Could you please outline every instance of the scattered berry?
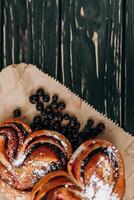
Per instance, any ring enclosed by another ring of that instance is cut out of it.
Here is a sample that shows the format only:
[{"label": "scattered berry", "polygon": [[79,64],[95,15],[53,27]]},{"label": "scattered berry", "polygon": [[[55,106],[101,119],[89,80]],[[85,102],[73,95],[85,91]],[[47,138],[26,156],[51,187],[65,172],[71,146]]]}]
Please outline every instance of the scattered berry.
[{"label": "scattered berry", "polygon": [[69,114],[64,114],[63,118],[66,120],[69,120],[70,118]]},{"label": "scattered berry", "polygon": [[50,98],[50,96],[45,94],[44,96],[43,94],[42,100],[45,102],[49,102]]},{"label": "scattered berry", "polygon": [[[86,124],[82,131],[79,130],[81,126],[80,122],[79,122],[75,116],[71,116],[71,115],[67,113],[63,113],[63,109],[64,110],[66,106],[64,102],[62,101],[58,101],[59,98],[57,94],[52,95],[52,100],[49,104],[50,99],[50,95],[45,93],[44,89],[43,88],[39,88],[38,90],[37,88],[36,94],[32,94],[29,98],[29,100],[31,103],[36,105],[36,110],[40,111],[40,115],[34,117],[32,122],[30,126],[32,130],[37,130],[46,129],[58,131],[68,138],[72,144],[73,148],[75,149],[83,142],[88,139],[91,139],[95,137],[105,129],[105,125],[101,122],[97,124],[97,126],[94,125],[94,121],[90,118],[88,119]],[[16,109],[13,113],[14,116],[17,117],[21,115],[20,109]],[[44,102],[46,102],[47,106],[44,105]],[[57,166],[52,166],[53,169]],[[66,126],[64,123],[66,119]]]},{"label": "scattered berry", "polygon": [[50,120],[46,119],[45,118],[42,122],[42,125],[45,127],[49,125],[50,125]]},{"label": "scattered berry", "polygon": [[15,109],[13,112],[13,116],[16,117],[20,117],[21,115],[21,110],[19,109]]},{"label": "scattered berry", "polygon": [[97,123],[97,128],[98,130],[103,131],[105,129],[105,125],[103,123],[99,123],[98,125]]},{"label": "scattered berry", "polygon": [[60,129],[60,123],[56,122],[53,124],[53,128],[56,132],[57,131]]},{"label": "scattered berry", "polygon": [[75,123],[77,120],[77,118],[73,116],[74,117],[70,117],[70,121],[71,123]]},{"label": "scattered berry", "polygon": [[37,102],[36,107],[37,110],[40,111],[44,110],[44,104],[40,101],[41,102]]},{"label": "scattered berry", "polygon": [[46,107],[46,112],[49,113],[53,110],[52,109],[50,105]]},{"label": "scattered berry", "polygon": [[49,121],[50,120],[54,119],[54,114],[53,113],[49,113],[48,116]]},{"label": "scattered berry", "polygon": [[91,119],[90,118],[87,122],[88,127],[89,126],[92,126],[94,123],[95,122]]},{"label": "scattered berry", "polygon": [[57,109],[58,107],[58,106],[56,102],[52,102],[51,105],[52,109]]},{"label": "scattered berry", "polygon": [[61,133],[64,135],[66,135],[67,129],[66,131],[66,126],[62,126],[64,127],[61,127]]},{"label": "scattered berry", "polygon": [[34,104],[38,102],[38,96],[36,95],[31,95],[29,98],[30,103]]},{"label": "scattered berry", "polygon": [[31,129],[34,130],[36,129],[36,124],[35,123],[31,123],[30,126]]},{"label": "scattered berry", "polygon": [[41,115],[44,116],[47,114],[46,110],[44,109],[42,110],[41,111]]},{"label": "scattered berry", "polygon": [[35,124],[41,123],[41,117],[39,116],[35,116],[33,119],[33,123],[37,123]]},{"label": "scattered berry", "polygon": [[77,122],[75,124],[75,129],[79,129],[80,128],[80,124],[81,123]]},{"label": "scattered berry", "polygon": [[58,107],[60,110],[64,110],[65,108],[65,103],[64,102],[60,102],[58,103]]},{"label": "scattered berry", "polygon": [[52,99],[53,101],[57,101],[58,99],[58,95],[53,95]]},{"label": "scattered berry", "polygon": [[40,88],[39,89],[38,88],[36,92],[37,96],[43,96],[44,94],[44,89]]},{"label": "scattered berry", "polygon": [[48,119],[48,114],[47,114],[43,116],[43,120]]},{"label": "scattered berry", "polygon": [[61,113],[57,113],[55,116],[55,120],[58,121],[62,121],[63,118]]}]

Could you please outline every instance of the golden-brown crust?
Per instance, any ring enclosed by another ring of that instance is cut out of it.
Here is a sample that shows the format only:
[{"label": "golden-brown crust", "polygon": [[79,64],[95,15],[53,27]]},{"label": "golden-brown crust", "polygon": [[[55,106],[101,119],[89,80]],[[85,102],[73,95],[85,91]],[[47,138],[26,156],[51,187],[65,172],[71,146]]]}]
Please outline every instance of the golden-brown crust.
[{"label": "golden-brown crust", "polygon": [[13,117],[11,118],[10,118],[4,121],[0,122],[0,127],[1,127],[7,124],[8,122],[8,124],[11,123],[12,124],[14,122],[22,124],[23,126],[26,130],[26,131],[30,133],[31,132],[32,132],[31,128],[28,126],[30,125],[28,125],[21,120],[17,118]]},{"label": "golden-brown crust", "polygon": [[70,200],[68,199],[77,200],[82,200],[81,195],[81,188],[73,182],[73,181],[67,173],[61,170],[57,170],[59,171],[52,172],[47,175],[38,182],[34,187],[32,191],[30,200],[41,200],[43,197],[47,199],[48,200],[54,200],[59,199]]},{"label": "golden-brown crust", "polygon": [[104,193],[103,199],[107,199],[107,200],[111,199],[122,200],[124,195],[125,188],[124,171],[124,167],[122,158],[120,154],[116,148],[110,143],[108,141],[96,139],[97,140],[90,140],[85,142],[75,151],[70,160],[68,164],[68,173],[60,170],[53,172],[49,174],[45,177],[40,180],[34,187],[31,193],[30,200],[40,200],[43,198],[47,200],[57,200],[55,199],[70,200],[70,199],[77,200],[94,199],[96,200],[101,199]]},{"label": "golden-brown crust", "polygon": [[48,173],[57,169],[64,169],[66,166],[69,159],[72,153],[72,149],[71,145],[67,139],[62,135],[56,132],[46,130],[42,130],[34,132],[32,132],[30,128],[25,124],[19,120],[14,119],[10,119],[5,122],[0,123],[0,169],[1,173],[0,174],[1,182],[9,186],[14,191],[19,194],[24,193],[28,193],[29,189],[30,191],[34,185],[40,178],[44,176]]},{"label": "golden-brown crust", "polygon": [[73,177],[76,181],[81,187],[86,187],[91,185],[91,181],[93,177],[97,179],[98,183],[101,182],[101,184],[106,185],[108,184],[110,188],[112,185],[112,193],[116,195],[117,193],[117,195],[120,200],[123,198],[125,190],[124,166],[122,158],[119,152],[112,144],[105,140],[95,139],[97,140],[89,140],[85,142],[75,151],[70,160],[68,164],[68,171],[71,177]]},{"label": "golden-brown crust", "polygon": [[[5,122],[0,123],[0,168],[1,188],[9,194],[12,195],[12,199],[15,199],[18,195],[20,198],[29,199],[30,191],[33,188],[30,198],[33,200],[40,200],[43,196],[48,200],[55,200],[57,197],[65,200],[71,199],[78,200],[83,200],[87,194],[86,194],[86,189],[91,187],[93,178],[97,179],[96,185],[92,187],[95,196],[100,188],[99,184],[101,181],[102,186],[107,185],[112,189],[112,193],[109,195],[115,195],[120,200],[123,198],[125,190],[124,167],[123,161],[121,156],[117,149],[112,144],[105,140],[95,139],[97,140],[89,140],[85,142],[72,154],[72,147],[68,140],[62,135],[54,131],[43,130],[32,132],[28,126],[19,120],[15,119],[10,119]],[[60,169],[65,169],[68,161],[68,174]]]}]

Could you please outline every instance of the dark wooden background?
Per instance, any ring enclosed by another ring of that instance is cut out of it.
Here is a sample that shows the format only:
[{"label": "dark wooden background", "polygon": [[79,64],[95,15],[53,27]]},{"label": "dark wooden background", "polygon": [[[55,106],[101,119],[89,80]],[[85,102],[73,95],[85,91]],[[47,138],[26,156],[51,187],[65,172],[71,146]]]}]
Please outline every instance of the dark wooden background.
[{"label": "dark wooden background", "polygon": [[96,108],[100,111],[107,114],[111,118],[133,134],[134,124],[134,56],[134,0],[0,0],[0,65],[1,69],[6,66],[12,63],[26,62],[35,64],[45,71],[71,88],[75,92],[92,104]]}]

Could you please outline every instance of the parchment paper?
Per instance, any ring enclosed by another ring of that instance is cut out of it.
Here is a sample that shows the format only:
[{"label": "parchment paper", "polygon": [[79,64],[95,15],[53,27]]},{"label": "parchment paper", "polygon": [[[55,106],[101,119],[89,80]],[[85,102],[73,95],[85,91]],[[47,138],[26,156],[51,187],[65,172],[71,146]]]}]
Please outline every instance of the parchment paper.
[{"label": "parchment paper", "polygon": [[[57,82],[52,78],[38,69],[34,66],[29,64],[29,65],[23,63],[16,65],[15,64],[5,68],[0,74],[0,121],[7,119],[12,116],[12,112],[16,107],[21,108],[22,112],[21,119],[29,124],[33,117],[37,112],[34,105],[30,104],[28,98],[31,94],[35,92],[37,88],[42,87],[48,92],[52,95],[56,93],[62,99],[66,102],[66,111],[76,116],[83,126],[86,122],[89,117],[93,118],[97,122],[104,122],[106,128],[104,133],[100,137],[108,140],[114,144],[120,151],[123,157],[125,164],[126,188],[126,192],[124,200],[134,200],[134,137],[127,134],[124,130],[120,128],[110,120],[103,115],[98,112],[93,108],[74,94],[64,86]],[[0,200],[6,200],[6,197],[3,197],[3,192],[0,195]],[[22,196],[20,199],[23,200]]]}]

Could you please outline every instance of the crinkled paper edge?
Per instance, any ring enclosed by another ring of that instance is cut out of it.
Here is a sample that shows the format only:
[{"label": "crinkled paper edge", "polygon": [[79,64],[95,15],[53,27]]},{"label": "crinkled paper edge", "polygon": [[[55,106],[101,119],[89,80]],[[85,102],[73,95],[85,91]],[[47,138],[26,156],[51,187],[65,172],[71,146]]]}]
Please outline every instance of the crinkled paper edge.
[{"label": "crinkled paper edge", "polygon": [[[35,91],[38,87],[42,86],[48,91],[52,94],[56,92],[62,98],[67,102],[67,106],[66,111],[70,112],[78,117],[83,126],[89,116],[94,119],[97,124],[98,121],[102,121],[106,124],[106,129],[104,133],[100,137],[108,140],[114,144],[120,151],[123,157],[125,163],[126,175],[126,194],[124,200],[133,200],[134,198],[133,188],[134,182],[134,166],[132,165],[134,158],[134,137],[129,134],[129,133],[124,131],[119,125],[110,119],[107,118],[107,116],[99,112],[92,106],[86,101],[82,99],[77,95],[71,92],[71,90],[64,85],[63,85],[52,77],[38,69],[36,66],[29,64],[22,63],[17,65],[11,65],[2,70],[0,74],[0,93],[1,91],[0,100],[0,120],[3,120],[11,116],[13,109],[17,106],[21,106],[24,108],[24,112],[22,116],[23,120],[29,123],[31,118],[37,111],[29,104],[28,100],[28,96],[30,93]],[[0,195],[0,199],[5,200]]]}]

